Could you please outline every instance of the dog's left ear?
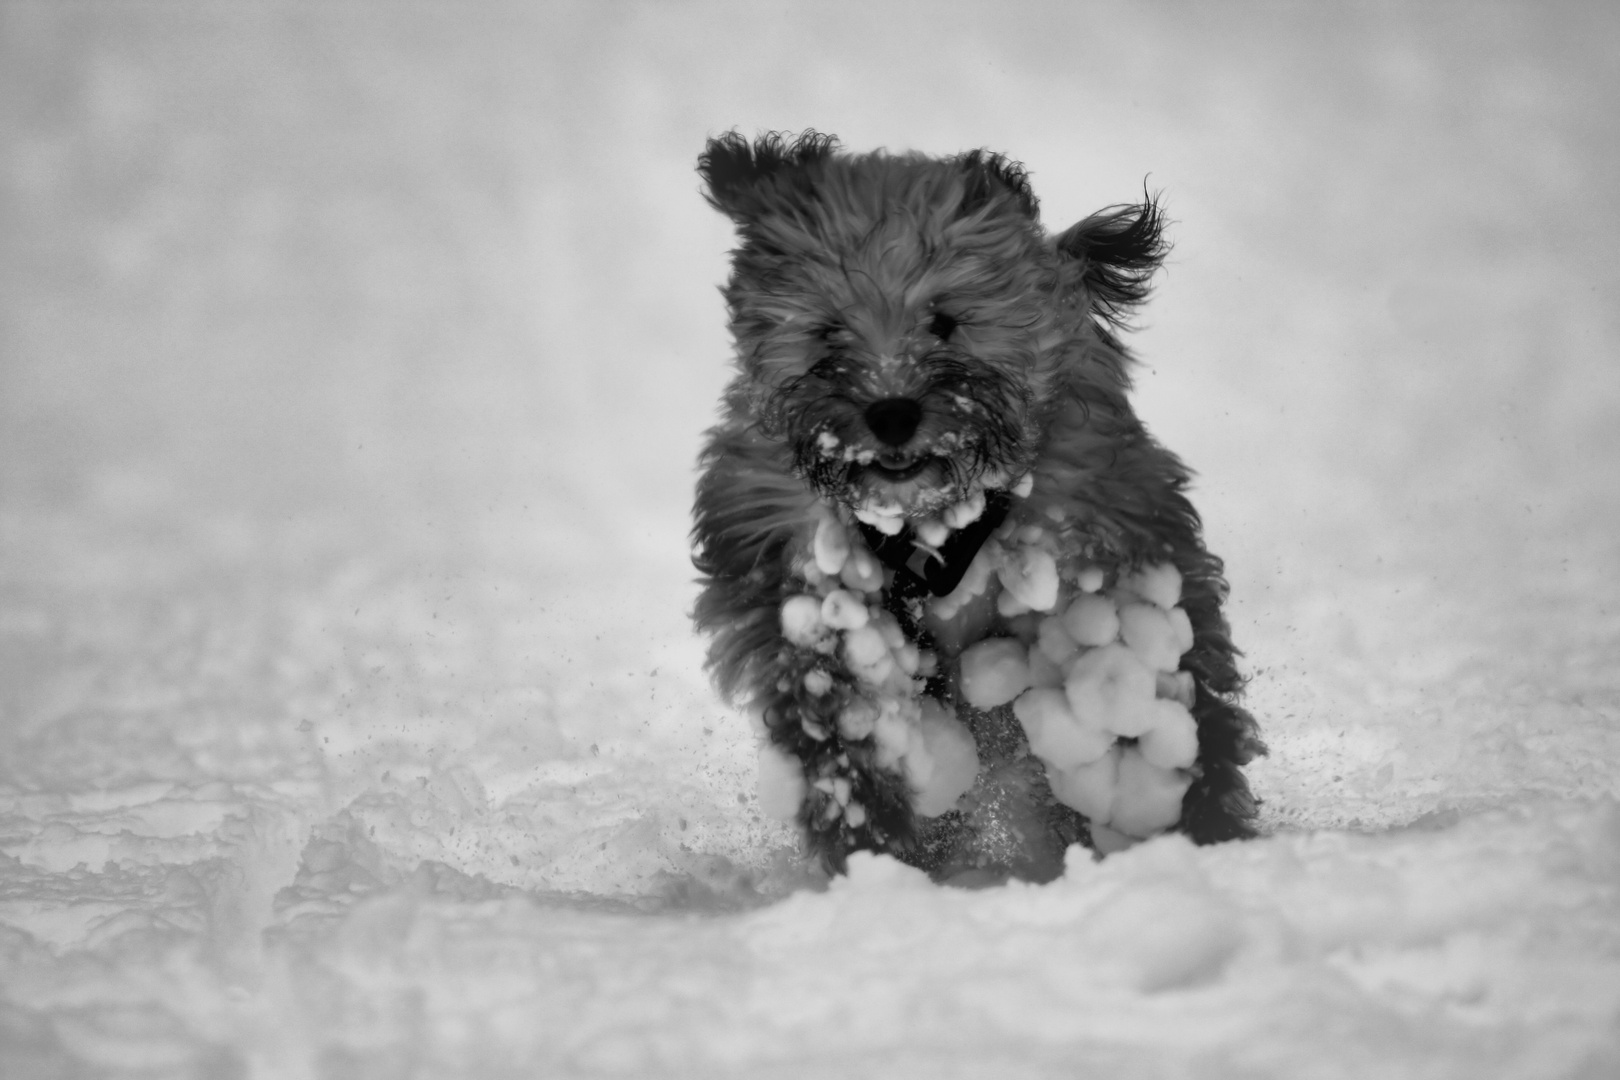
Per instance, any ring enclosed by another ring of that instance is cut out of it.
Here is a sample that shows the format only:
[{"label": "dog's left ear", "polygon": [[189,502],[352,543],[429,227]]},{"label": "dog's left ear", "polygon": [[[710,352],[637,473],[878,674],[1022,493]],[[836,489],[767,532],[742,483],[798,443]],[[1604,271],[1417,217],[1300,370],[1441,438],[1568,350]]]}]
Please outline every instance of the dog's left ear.
[{"label": "dog's left ear", "polygon": [[1054,242],[1057,253],[1072,265],[1079,287],[1088,294],[1097,313],[1116,323],[1146,298],[1152,277],[1171,247],[1163,236],[1165,221],[1156,197],[1147,194],[1142,204],[1109,207],[1082,220],[1057,236]]},{"label": "dog's left ear", "polygon": [[806,166],[830,156],[837,148],[837,138],[811,129],[796,135],[784,132],[767,132],[751,143],[735,130],[709,140],[698,162],[698,172],[705,182],[708,201],[740,225],[756,219],[787,189],[807,184]]}]

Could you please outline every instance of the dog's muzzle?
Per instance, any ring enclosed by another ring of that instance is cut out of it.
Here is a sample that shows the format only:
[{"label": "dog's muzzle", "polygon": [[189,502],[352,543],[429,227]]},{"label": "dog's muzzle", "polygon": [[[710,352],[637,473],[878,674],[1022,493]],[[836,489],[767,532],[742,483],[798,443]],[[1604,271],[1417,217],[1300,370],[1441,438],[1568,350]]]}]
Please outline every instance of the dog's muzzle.
[{"label": "dog's muzzle", "polygon": [[893,483],[900,483],[917,478],[931,463],[932,455],[904,449],[919,427],[923,414],[922,406],[910,397],[893,397],[879,400],[870,405],[863,414],[866,425],[883,446],[873,456],[867,467],[877,478]]},{"label": "dog's muzzle", "polygon": [[879,400],[868,406],[864,413],[865,422],[874,435],[884,444],[897,450],[909,442],[919,426],[923,413],[921,405],[913,399],[906,397],[893,397]]}]

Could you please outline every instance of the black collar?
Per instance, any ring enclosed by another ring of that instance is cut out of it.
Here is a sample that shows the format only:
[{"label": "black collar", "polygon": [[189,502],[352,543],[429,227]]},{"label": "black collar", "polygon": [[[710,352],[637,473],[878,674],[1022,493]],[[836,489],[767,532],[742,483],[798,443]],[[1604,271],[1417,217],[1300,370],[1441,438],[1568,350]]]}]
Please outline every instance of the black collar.
[{"label": "black collar", "polygon": [[889,537],[864,522],[859,523],[861,533],[867,544],[883,563],[900,575],[924,586],[936,596],[946,596],[955,589],[984,543],[1005,518],[1010,509],[1011,500],[1005,491],[986,491],[986,506],[979,518],[962,529],[953,531],[936,553],[919,542],[909,524],[898,534]]}]

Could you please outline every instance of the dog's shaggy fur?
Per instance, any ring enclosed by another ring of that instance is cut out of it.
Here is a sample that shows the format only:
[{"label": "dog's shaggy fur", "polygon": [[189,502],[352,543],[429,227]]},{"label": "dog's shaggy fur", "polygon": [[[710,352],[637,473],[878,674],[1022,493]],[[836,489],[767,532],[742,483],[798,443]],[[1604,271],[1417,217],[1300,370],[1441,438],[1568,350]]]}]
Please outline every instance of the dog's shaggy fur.
[{"label": "dog's shaggy fur", "polygon": [[[913,154],[843,154],[832,137],[808,132],[747,140],[734,132],[710,141],[698,164],[711,203],[734,219],[741,237],[726,295],[738,369],[702,456],[693,537],[703,588],[694,619],[713,639],[709,664],[723,693],[749,707],[804,776],[798,818],[811,852],[836,873],[853,850],[886,851],[943,879],[1054,878],[1069,844],[1093,841],[1085,817],[1057,800],[1008,705],[976,710],[962,697],[958,659],[965,648],[990,637],[1034,639],[1033,617],[996,608],[994,581],[978,603],[939,604],[963,569],[929,579],[947,559],[894,561],[867,598],[923,657],[910,700],[957,716],[972,734],[979,768],[971,787],[945,812],[919,813],[916,779],[850,711],[873,695],[838,646],[793,639],[784,629],[784,604],[795,595],[817,593],[816,530],[830,518],[871,550],[896,543],[934,554],[913,529],[977,494],[990,502],[963,558],[970,559],[993,525],[999,538],[1034,525],[1051,538],[1067,591],[1079,567],[1102,567],[1111,580],[1144,566],[1169,562],[1179,571],[1194,644],[1181,658],[1199,744],[1176,828],[1201,844],[1252,835],[1255,805],[1239,767],[1263,750],[1254,720],[1236,703],[1242,684],[1221,606],[1226,594],[1221,561],[1203,547],[1199,518],[1184,494],[1189,471],[1147,433],[1127,402],[1130,359],[1118,336],[1166,251],[1156,200],[1106,209],[1051,237],[1038,223],[1037,202],[1020,165],[982,150],[940,159]],[[891,513],[890,537],[872,527],[874,504]]]}]

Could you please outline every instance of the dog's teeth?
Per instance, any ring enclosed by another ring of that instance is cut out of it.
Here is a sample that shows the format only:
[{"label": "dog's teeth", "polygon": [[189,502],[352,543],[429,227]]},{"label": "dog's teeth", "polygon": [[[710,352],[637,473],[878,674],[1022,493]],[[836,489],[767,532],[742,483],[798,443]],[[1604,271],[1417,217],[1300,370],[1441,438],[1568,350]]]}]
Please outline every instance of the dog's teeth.
[{"label": "dog's teeth", "polygon": [[947,524],[935,519],[927,519],[917,523],[915,528],[918,539],[924,544],[930,547],[937,548],[944,544],[950,533],[950,529]]},{"label": "dog's teeth", "polygon": [[898,501],[890,500],[884,500],[873,498],[868,504],[869,509],[876,515],[898,517],[903,515],[904,508]]},{"label": "dog's teeth", "polygon": [[[881,533],[888,536],[896,535],[904,528],[904,519],[898,506],[894,506],[892,512],[880,512],[869,505],[854,511],[857,519],[875,528]],[[883,510],[889,510],[886,505]]]}]

